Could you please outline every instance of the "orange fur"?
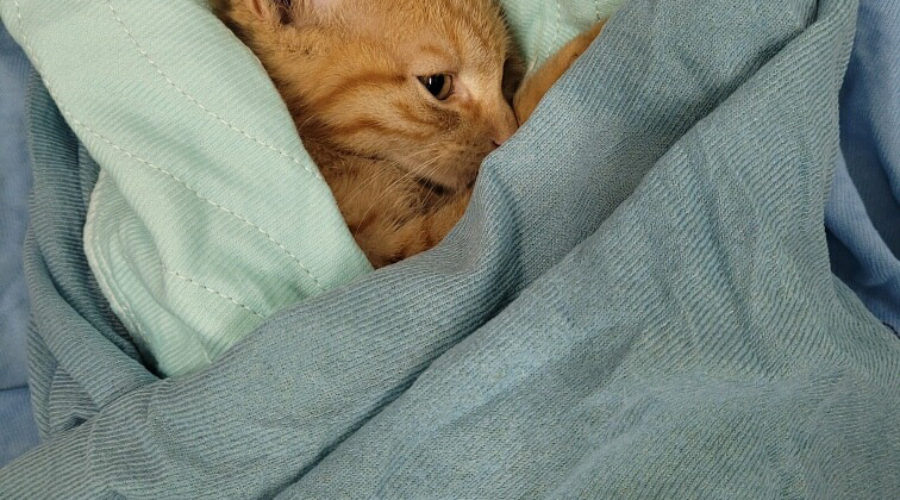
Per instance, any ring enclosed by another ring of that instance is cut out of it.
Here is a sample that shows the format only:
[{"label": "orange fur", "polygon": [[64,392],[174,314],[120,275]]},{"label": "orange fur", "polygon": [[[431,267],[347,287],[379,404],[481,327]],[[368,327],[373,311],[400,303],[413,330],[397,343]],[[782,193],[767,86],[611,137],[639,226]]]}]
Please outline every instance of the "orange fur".
[{"label": "orange fur", "polygon": [[[484,157],[511,136],[548,89],[591,40],[565,50],[535,74],[515,98],[518,114],[511,107],[518,58],[495,0],[213,0],[218,14],[260,59],[289,108],[304,144],[323,174],[356,241],[376,268],[421,252],[439,243],[464,213],[478,169]],[[430,94],[418,77],[451,75],[453,93],[443,101]]]},{"label": "orange fur", "polygon": [[536,71],[526,79],[516,93],[513,102],[516,115],[519,122],[524,123],[533,113],[542,97],[571,65],[589,46],[602,30],[604,22],[602,21],[595,24],[590,28],[572,40],[558,51]]}]

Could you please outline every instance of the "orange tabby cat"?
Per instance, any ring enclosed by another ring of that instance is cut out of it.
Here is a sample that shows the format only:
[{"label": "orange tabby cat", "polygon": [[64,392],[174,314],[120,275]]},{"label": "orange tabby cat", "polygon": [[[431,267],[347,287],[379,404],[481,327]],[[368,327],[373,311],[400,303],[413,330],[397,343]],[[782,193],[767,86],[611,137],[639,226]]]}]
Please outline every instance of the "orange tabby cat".
[{"label": "orange tabby cat", "polygon": [[401,260],[438,244],[461,217],[468,203],[476,175],[483,158],[509,138],[533,111],[541,97],[599,32],[600,26],[577,38],[526,81],[512,101],[517,82],[517,55],[496,1],[492,0],[213,0],[219,15],[260,59],[289,108],[303,142],[329,186],[355,239],[375,268]]}]

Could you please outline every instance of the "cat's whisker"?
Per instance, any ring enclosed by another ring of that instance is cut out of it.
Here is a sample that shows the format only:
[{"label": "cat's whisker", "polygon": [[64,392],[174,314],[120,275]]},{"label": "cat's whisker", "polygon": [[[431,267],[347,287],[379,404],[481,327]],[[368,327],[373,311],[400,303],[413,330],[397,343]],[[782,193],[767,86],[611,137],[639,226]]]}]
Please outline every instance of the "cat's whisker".
[{"label": "cat's whisker", "polygon": [[367,209],[363,213],[361,217],[362,221],[366,219],[375,207],[379,205],[379,202],[394,194],[393,189],[411,179],[415,177],[415,173],[411,171],[405,173],[390,183],[380,194],[380,195],[372,199]]},{"label": "cat's whisker", "polygon": [[[407,170],[403,174],[393,181],[382,191],[381,195],[371,200],[369,206],[363,214],[361,219],[365,220],[374,208],[389,195],[391,195],[394,188],[409,181],[423,176],[427,178],[436,170],[435,165],[441,158],[432,158],[429,162],[421,166],[416,170]],[[423,206],[430,196],[434,194],[434,190],[428,190],[425,195],[425,199],[423,202]],[[433,144],[437,146],[439,142],[435,141]]]}]

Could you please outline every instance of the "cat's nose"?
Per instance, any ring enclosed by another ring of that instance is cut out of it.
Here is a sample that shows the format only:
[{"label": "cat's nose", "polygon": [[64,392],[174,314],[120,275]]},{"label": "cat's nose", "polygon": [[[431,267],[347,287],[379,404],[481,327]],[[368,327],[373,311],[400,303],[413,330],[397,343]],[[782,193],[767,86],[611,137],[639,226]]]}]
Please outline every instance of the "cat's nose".
[{"label": "cat's nose", "polygon": [[515,130],[503,130],[503,131],[495,133],[492,138],[492,142],[495,147],[499,147],[509,139],[514,131]]},{"label": "cat's nose", "polygon": [[495,127],[492,136],[492,142],[495,147],[499,147],[505,142],[514,134],[518,127],[517,121],[511,109],[507,109],[502,115]]}]

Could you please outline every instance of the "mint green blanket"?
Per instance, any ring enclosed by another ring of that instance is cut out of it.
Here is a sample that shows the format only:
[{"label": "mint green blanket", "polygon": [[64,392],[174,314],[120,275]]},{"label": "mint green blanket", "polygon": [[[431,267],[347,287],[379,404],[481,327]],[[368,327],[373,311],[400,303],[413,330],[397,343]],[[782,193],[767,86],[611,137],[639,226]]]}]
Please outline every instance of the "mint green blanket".
[{"label": "mint green blanket", "polygon": [[[268,319],[207,368],[186,376],[159,380],[146,369],[100,293],[82,252],[81,229],[97,168],[38,85],[30,106],[35,193],[26,262],[35,315],[30,336],[31,384],[43,444],[0,471],[0,498],[787,498],[900,498],[900,343],[830,271],[822,218],[838,145],[838,95],[854,33],[855,0],[686,1],[631,0],[614,16],[595,45],[549,95],[528,124],[484,164],[470,210],[446,242],[429,252],[304,301]],[[7,21],[9,0],[0,0]]]},{"label": "mint green blanket", "polygon": [[[4,2],[4,17],[20,37],[67,121],[102,168],[93,192],[84,232],[85,252],[104,294],[141,349],[164,375],[183,375],[206,366],[273,313],[372,271],[342,220],[328,188],[302,146],[283,104],[255,57],[209,12],[206,0],[155,0],[152,8],[136,2],[63,0],[51,2],[17,0]],[[565,4],[530,1],[508,1],[510,16],[532,66],[599,17],[607,15],[621,0],[581,0]]]}]

